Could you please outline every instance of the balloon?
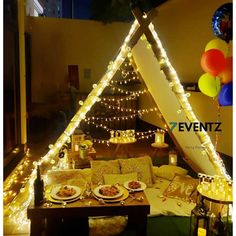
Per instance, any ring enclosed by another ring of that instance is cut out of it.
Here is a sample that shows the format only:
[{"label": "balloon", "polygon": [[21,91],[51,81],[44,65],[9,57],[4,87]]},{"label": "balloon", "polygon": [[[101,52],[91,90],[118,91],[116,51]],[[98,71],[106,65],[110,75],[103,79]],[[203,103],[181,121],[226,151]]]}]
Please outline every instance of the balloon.
[{"label": "balloon", "polygon": [[227,58],[228,57],[232,57],[233,53],[233,48],[232,50],[233,46],[232,39],[228,44]]},{"label": "balloon", "polygon": [[231,40],[232,40],[232,5],[234,4],[230,3],[225,3],[227,4],[224,4],[216,10],[216,11],[213,16],[212,21],[212,29],[215,35],[220,38],[228,42]]},{"label": "balloon", "polygon": [[232,82],[233,76],[233,59],[232,57],[228,57],[227,59],[226,57],[226,66],[224,70],[220,75],[219,73],[219,77],[221,78],[221,83],[225,84],[230,82],[231,80]]},{"label": "balloon", "polygon": [[224,85],[223,85],[221,89],[220,93],[218,97],[218,101],[221,107],[222,106],[232,106],[233,100],[232,95],[233,89],[232,82],[229,83]]},{"label": "balloon", "polygon": [[225,58],[223,54],[220,50],[216,49],[211,49],[205,52],[204,52],[201,58],[201,63],[202,69],[206,72],[210,73],[211,75],[215,76],[222,72],[225,68],[226,64],[226,62]]},{"label": "balloon", "polygon": [[217,49],[221,51],[224,55],[226,58],[228,50],[228,45],[224,40],[218,39],[214,39],[209,42],[208,43],[205,48],[205,51],[207,51],[211,49]]},{"label": "balloon", "polygon": [[205,73],[199,78],[198,82],[198,86],[201,92],[208,96],[213,97],[217,96],[218,92],[219,93],[221,86],[220,81],[218,77],[215,77],[207,73]]}]

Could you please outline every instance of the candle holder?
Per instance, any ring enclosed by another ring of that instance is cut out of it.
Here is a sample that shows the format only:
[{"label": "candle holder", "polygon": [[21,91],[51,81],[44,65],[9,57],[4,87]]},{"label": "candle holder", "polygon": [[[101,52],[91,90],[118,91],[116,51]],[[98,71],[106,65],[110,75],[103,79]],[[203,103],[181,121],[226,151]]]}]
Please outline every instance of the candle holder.
[{"label": "candle holder", "polygon": [[209,222],[210,216],[209,218],[208,210],[209,210],[205,204],[204,205],[203,199],[202,199],[191,212],[190,233],[191,236],[208,236]]},{"label": "candle holder", "polygon": [[171,165],[176,166],[177,164],[177,153],[173,150],[169,152],[169,165]]}]

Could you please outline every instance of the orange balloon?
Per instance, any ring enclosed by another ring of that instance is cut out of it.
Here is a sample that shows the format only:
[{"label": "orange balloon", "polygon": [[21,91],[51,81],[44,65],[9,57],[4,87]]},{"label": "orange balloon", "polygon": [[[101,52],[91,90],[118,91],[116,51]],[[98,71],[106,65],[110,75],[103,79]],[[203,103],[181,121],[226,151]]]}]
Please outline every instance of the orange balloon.
[{"label": "orange balloon", "polygon": [[221,83],[225,84],[231,82],[233,78],[233,58],[231,57],[227,57],[226,60],[226,66],[223,72],[218,75],[221,79]]}]

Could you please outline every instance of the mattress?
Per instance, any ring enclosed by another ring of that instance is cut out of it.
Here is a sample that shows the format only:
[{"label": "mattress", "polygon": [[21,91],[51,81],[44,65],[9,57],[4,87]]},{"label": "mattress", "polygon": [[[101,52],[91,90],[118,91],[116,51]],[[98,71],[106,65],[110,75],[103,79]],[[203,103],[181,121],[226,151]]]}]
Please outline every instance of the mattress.
[{"label": "mattress", "polygon": [[191,214],[191,210],[197,205],[194,203],[190,202],[179,199],[164,197],[163,194],[166,189],[169,185],[171,181],[168,180],[163,178],[157,177],[156,178],[155,183],[152,188],[148,188],[144,190],[151,207],[150,212],[150,216],[166,215],[171,216],[169,215],[184,216],[190,216]]}]

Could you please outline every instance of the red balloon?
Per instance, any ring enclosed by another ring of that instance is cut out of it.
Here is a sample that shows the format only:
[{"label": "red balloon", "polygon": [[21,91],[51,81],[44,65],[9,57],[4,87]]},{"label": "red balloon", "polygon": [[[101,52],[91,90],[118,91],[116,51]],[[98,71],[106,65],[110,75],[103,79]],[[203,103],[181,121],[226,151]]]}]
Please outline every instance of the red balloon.
[{"label": "red balloon", "polygon": [[225,58],[223,54],[220,50],[216,49],[210,49],[203,53],[202,57],[201,58],[201,64],[202,68],[205,72],[209,73],[214,76],[216,76],[224,70],[226,66],[226,62]]},{"label": "red balloon", "polygon": [[233,58],[231,57],[227,57],[226,60],[226,66],[222,73],[219,74],[220,79],[221,77],[221,81],[223,84],[230,83],[228,82],[232,81],[233,77]]}]

